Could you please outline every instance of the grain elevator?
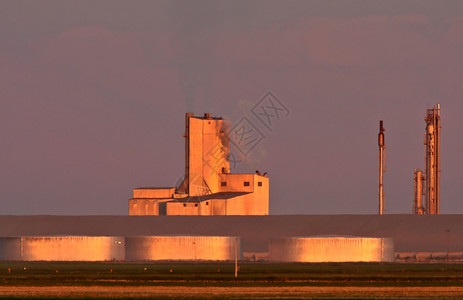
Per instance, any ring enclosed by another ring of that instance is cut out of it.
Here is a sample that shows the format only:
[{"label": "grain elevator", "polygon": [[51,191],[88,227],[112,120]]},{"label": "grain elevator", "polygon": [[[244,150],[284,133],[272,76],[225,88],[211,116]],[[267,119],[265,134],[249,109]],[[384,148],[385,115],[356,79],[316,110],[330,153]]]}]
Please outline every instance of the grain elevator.
[{"label": "grain elevator", "polygon": [[129,215],[268,215],[269,209],[269,178],[257,172],[253,174],[231,174],[229,157],[230,153],[229,122],[219,117],[212,117],[207,113],[200,117],[195,116],[191,113],[185,113],[185,174],[181,183],[176,187],[159,188],[141,187],[133,190],[133,198],[129,200]]}]

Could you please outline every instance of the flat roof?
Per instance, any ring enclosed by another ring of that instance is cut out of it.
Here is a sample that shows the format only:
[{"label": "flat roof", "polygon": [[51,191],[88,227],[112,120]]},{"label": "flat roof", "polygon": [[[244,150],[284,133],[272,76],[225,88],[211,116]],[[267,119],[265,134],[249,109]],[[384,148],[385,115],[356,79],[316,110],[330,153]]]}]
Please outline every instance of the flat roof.
[{"label": "flat roof", "polygon": [[136,187],[138,188],[133,188],[137,190],[140,189],[174,189],[177,187]]},{"label": "flat roof", "polygon": [[247,194],[250,194],[247,192],[220,192],[222,193],[207,194],[209,195],[199,196],[190,196],[182,198],[177,198],[172,201],[179,202],[200,202],[213,199],[230,199],[239,196]]}]

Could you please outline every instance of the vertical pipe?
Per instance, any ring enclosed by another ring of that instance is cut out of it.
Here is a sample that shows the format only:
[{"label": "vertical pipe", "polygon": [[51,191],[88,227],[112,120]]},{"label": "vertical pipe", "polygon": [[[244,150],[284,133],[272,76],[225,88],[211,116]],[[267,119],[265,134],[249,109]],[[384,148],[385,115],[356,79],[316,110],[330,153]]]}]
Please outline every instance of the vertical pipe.
[{"label": "vertical pipe", "polygon": [[425,117],[426,125],[426,137],[425,139],[426,151],[426,214],[440,214],[440,106],[438,103],[437,108],[427,109],[426,119]]},{"label": "vertical pipe", "polygon": [[430,161],[431,159],[431,155],[430,150],[431,140],[429,118],[429,114],[428,112],[426,119],[427,124],[426,125],[425,148],[426,146],[425,157],[425,170],[426,176],[425,174],[426,182],[425,196],[426,206],[426,214],[431,214],[432,205],[431,204],[431,192],[432,186],[431,165]]},{"label": "vertical pipe", "polygon": [[378,208],[380,216],[381,215],[385,213],[384,195],[383,184],[384,162],[383,160],[384,158],[385,143],[384,134],[385,129],[383,127],[383,122],[384,121],[380,120],[380,128],[378,136],[379,156],[379,180],[378,197],[379,205],[378,203],[379,209]]},{"label": "vertical pipe", "polygon": [[436,181],[436,189],[435,193],[436,201],[436,214],[440,214],[440,127],[440,104],[437,104],[437,107],[435,116],[435,126],[436,134],[435,132],[436,138],[435,137],[436,143],[436,155],[435,153],[436,161],[436,170],[435,168],[436,175],[435,173]]},{"label": "vertical pipe", "polygon": [[433,181],[434,179],[432,169],[433,161],[432,163],[433,157],[432,153],[433,143],[433,138],[434,130],[432,116],[432,110],[428,109],[427,112],[425,122],[426,120],[426,137],[425,141],[426,149],[425,157],[426,161],[426,190],[425,194],[426,198],[426,214],[433,214]]},{"label": "vertical pipe", "polygon": [[413,214],[423,214],[424,212],[422,199],[423,191],[423,174],[421,170],[419,169],[415,169],[414,176],[414,203]]}]

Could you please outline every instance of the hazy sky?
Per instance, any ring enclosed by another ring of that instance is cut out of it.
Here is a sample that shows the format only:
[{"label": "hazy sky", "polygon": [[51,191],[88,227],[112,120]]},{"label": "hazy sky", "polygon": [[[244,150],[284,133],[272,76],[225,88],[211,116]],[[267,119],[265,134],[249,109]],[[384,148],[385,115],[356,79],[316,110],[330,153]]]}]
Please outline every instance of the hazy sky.
[{"label": "hazy sky", "polygon": [[[173,186],[184,172],[184,112],[206,113],[231,119],[232,124],[245,116],[266,136],[233,171],[242,172],[267,171],[270,178],[270,214],[377,214],[377,144],[378,120],[383,119],[386,130],[387,162],[385,188],[387,213],[410,213],[413,202],[413,170],[424,167],[424,110],[440,102],[442,120],[441,213],[463,213],[463,134],[460,129],[463,111],[463,1],[90,1],[0,1],[0,188],[1,214],[66,214],[70,215],[109,214],[123,215],[128,213],[128,201],[135,186]],[[266,129],[250,111],[270,90],[290,113]]]}]

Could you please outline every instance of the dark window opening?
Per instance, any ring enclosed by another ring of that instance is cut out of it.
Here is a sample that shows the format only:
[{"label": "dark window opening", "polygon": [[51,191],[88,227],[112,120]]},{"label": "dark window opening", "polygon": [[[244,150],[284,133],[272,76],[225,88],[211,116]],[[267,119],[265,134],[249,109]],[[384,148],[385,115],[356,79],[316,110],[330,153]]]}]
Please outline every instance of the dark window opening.
[{"label": "dark window opening", "polygon": [[206,201],[206,205],[209,205],[208,201],[207,203]]},{"label": "dark window opening", "polygon": [[258,186],[262,186],[262,182],[258,182]]},{"label": "dark window opening", "polygon": [[221,186],[223,187],[227,186],[227,182],[221,182]]},{"label": "dark window opening", "polygon": [[196,202],[195,207],[198,207],[198,204]]},{"label": "dark window opening", "polygon": [[186,204],[183,204],[183,207],[186,207]]},{"label": "dark window opening", "polygon": [[250,186],[250,182],[246,181],[244,182],[244,186]]}]

